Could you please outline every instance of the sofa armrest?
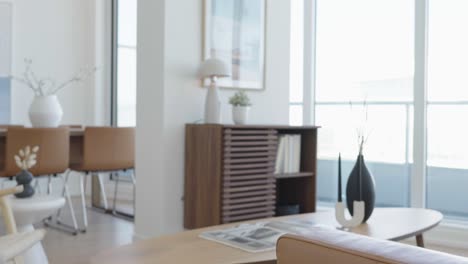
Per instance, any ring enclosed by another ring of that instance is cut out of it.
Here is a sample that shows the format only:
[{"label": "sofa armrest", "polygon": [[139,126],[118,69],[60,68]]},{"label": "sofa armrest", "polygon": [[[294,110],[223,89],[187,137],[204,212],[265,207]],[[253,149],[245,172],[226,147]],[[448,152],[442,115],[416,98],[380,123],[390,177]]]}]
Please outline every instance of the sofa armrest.
[{"label": "sofa armrest", "polygon": [[468,264],[468,260],[464,258],[399,243],[390,241],[379,240],[347,232],[326,228],[319,227],[311,229],[311,232],[302,237],[291,235],[285,235],[278,240],[277,253],[278,264],[306,264],[318,263],[339,264],[343,263],[352,264],[382,263],[393,264],[401,263],[414,264],[439,264],[443,263],[464,264]]}]

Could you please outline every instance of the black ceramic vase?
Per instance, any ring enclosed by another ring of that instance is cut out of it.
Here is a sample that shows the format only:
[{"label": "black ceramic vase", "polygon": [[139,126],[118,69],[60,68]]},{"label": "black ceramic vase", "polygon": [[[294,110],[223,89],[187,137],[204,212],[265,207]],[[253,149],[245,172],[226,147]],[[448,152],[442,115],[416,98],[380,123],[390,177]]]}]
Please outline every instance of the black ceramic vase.
[{"label": "black ceramic vase", "polygon": [[30,185],[33,179],[33,177],[31,173],[25,170],[22,170],[16,177],[17,185],[23,185],[24,190],[20,193],[15,194],[16,197],[21,198],[27,198],[33,196],[35,192],[34,188]]},{"label": "black ceramic vase", "polygon": [[[347,183],[346,192],[347,206],[349,211],[352,216],[353,214],[353,201],[364,201],[365,205],[365,214],[364,218],[363,223],[367,221],[371,215],[374,209],[375,201],[375,184],[374,179],[365,164],[363,155],[359,154],[355,165],[351,172]],[[360,181],[361,183],[361,189],[360,186]]]}]

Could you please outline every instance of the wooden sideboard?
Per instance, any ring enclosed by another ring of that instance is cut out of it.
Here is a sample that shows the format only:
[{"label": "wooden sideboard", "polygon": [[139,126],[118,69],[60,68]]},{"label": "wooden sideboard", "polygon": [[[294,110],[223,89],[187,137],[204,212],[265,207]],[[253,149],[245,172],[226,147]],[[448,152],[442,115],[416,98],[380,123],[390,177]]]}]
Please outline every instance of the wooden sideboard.
[{"label": "wooden sideboard", "polygon": [[[318,127],[312,126],[225,125],[207,124],[186,124],[185,150],[184,227],[190,229],[235,222],[276,216],[277,205],[283,205],[296,204],[300,206],[300,213],[310,213],[316,210],[317,133]],[[278,137],[283,134],[301,134],[300,173],[275,174],[275,165],[278,147]]]}]

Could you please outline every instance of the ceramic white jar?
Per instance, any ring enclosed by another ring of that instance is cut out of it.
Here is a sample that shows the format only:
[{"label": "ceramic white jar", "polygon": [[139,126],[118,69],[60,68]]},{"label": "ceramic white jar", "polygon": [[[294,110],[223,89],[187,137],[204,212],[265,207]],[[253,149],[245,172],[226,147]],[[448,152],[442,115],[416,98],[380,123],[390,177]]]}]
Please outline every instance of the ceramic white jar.
[{"label": "ceramic white jar", "polygon": [[33,127],[58,127],[63,115],[63,111],[59,101],[56,95],[49,95],[47,96],[36,96],[30,106],[29,111],[29,117]]},{"label": "ceramic white jar", "polygon": [[233,106],[232,109],[233,120],[236,125],[242,125],[247,123],[249,114],[250,107],[248,106]]}]

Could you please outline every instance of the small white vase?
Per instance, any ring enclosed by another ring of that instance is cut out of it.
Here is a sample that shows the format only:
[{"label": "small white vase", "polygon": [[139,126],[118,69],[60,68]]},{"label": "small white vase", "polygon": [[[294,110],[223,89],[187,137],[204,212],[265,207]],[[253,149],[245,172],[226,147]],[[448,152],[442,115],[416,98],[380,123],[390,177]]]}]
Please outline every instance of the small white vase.
[{"label": "small white vase", "polygon": [[63,115],[63,111],[61,106],[56,95],[49,95],[47,96],[36,96],[32,102],[29,109],[29,117],[33,127],[58,127]]},{"label": "small white vase", "polygon": [[235,124],[240,125],[246,124],[248,120],[248,118],[250,107],[248,106],[233,106],[232,109],[233,120]]}]

